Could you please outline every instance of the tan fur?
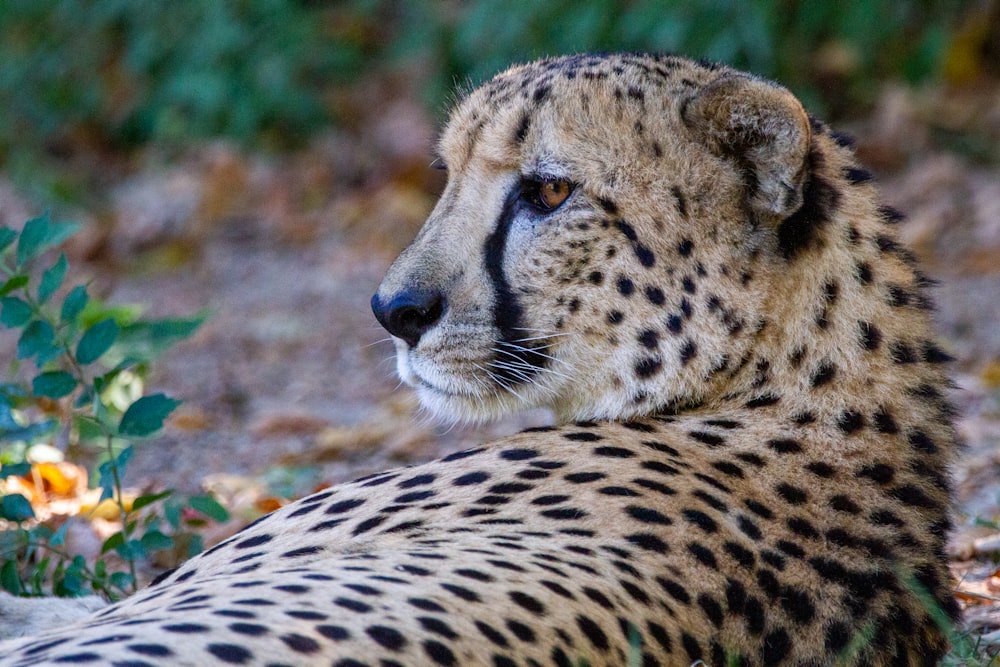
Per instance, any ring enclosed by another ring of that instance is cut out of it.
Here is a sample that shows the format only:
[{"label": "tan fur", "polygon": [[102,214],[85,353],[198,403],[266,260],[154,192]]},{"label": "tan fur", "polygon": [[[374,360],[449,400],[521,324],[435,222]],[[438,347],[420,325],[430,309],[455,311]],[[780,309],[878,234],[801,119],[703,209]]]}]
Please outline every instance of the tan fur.
[{"label": "tan fur", "polygon": [[[932,342],[924,280],[894,238],[894,213],[879,207],[876,193],[848,148],[781,87],[726,68],[645,56],[581,56],[514,67],[460,101],[439,143],[450,183],[418,237],[389,270],[372,304],[396,336],[399,370],[428,408],[450,418],[484,419],[525,407],[550,406],[562,425],[525,433],[432,463],[347,484],[284,508],[92,622],[40,639],[32,657],[42,660],[93,649],[100,661],[138,657],[152,664],[198,664],[223,656],[255,664],[625,665],[718,665],[934,664],[948,644],[939,624],[955,613],[942,551],[949,504],[947,469],[956,449],[940,349]],[[531,206],[533,182],[567,180],[574,191],[554,212]],[[113,645],[91,643],[116,633],[129,636]],[[0,646],[28,656],[29,644]]]}]

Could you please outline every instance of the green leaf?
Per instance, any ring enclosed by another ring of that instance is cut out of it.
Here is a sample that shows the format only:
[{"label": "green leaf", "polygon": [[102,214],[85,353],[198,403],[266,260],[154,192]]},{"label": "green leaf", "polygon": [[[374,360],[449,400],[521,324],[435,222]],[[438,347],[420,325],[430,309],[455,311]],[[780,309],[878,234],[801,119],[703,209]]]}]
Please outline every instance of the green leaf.
[{"label": "green leaf", "polygon": [[147,552],[146,548],[141,541],[134,539],[116,547],[115,551],[123,560],[132,561],[143,559],[147,556]]},{"label": "green leaf", "polygon": [[38,291],[38,300],[40,304],[44,304],[55,292],[61,285],[68,268],[68,263],[65,254],[60,254],[59,258],[55,264],[44,272],[42,276]]},{"label": "green leaf", "polygon": [[16,257],[17,265],[22,265],[37,254],[41,249],[49,234],[50,220],[47,214],[27,221],[22,230],[18,242]]},{"label": "green leaf", "polygon": [[50,324],[42,320],[34,320],[26,327],[18,341],[17,354],[17,359],[29,359],[37,355],[38,359],[36,363],[40,365],[57,355],[60,350],[53,345],[54,339],[54,332]]},{"label": "green leaf", "polygon": [[60,243],[78,230],[79,225],[72,223],[51,223],[48,214],[27,221],[21,232],[18,242],[16,257],[18,266],[21,266],[37,256],[47,248]]},{"label": "green leaf", "polygon": [[101,546],[100,554],[104,554],[111,550],[119,547],[124,544],[124,536],[121,532],[117,532],[108,537]]},{"label": "green leaf", "polygon": [[24,476],[30,473],[31,468],[31,464],[27,462],[21,462],[23,463],[6,464],[0,465],[0,479],[4,479],[11,476]]},{"label": "green leaf", "polygon": [[14,493],[5,495],[0,500],[0,518],[18,523],[35,517],[29,501],[21,494]]},{"label": "green leaf", "polygon": [[133,585],[133,578],[128,572],[115,572],[108,578],[112,586],[122,591],[125,591]]},{"label": "green leaf", "polygon": [[153,530],[144,534],[140,540],[142,545],[149,551],[162,551],[174,547],[174,540],[170,537],[157,530]]},{"label": "green leaf", "polygon": [[32,382],[32,391],[35,396],[42,396],[54,399],[58,399],[71,393],[77,386],[77,381],[75,377],[66,371],[49,371],[41,374],[35,377]]},{"label": "green leaf", "polygon": [[76,285],[69,293],[63,301],[60,318],[61,323],[70,323],[75,321],[78,316],[84,309],[88,302],[89,298],[87,294],[87,289],[85,285]]},{"label": "green leaf", "polygon": [[0,569],[0,586],[8,592],[14,595],[21,595],[23,590],[17,568],[17,561],[13,559],[5,561]]},{"label": "green leaf", "polygon": [[65,541],[65,537],[68,531],[70,524],[70,520],[66,520],[59,528],[49,539],[49,544],[54,547],[61,546]]},{"label": "green leaf", "polygon": [[0,229],[0,252],[5,250],[17,239],[17,233],[13,230],[6,226],[2,226]]},{"label": "green leaf", "polygon": [[182,402],[170,398],[162,394],[156,394],[140,398],[129,407],[124,414],[119,425],[119,434],[139,437],[147,436],[162,428],[164,419]]},{"label": "green leaf", "polygon": [[100,464],[98,468],[99,474],[98,485],[102,490],[101,500],[114,497],[115,490],[114,483],[115,475],[113,470],[118,470],[118,479],[124,477],[127,465],[131,458],[134,450],[131,445],[123,449],[113,460],[107,460]]},{"label": "green leaf", "polygon": [[29,282],[29,276],[24,274],[20,274],[12,277],[7,280],[0,289],[0,296],[5,296],[11,292],[25,287]]},{"label": "green leaf", "polygon": [[136,511],[144,507],[157,502],[171,495],[173,493],[172,489],[155,494],[148,494],[140,496],[133,501],[132,507],[132,511]]},{"label": "green leaf", "polygon": [[192,508],[220,523],[228,520],[230,516],[228,510],[210,496],[206,495],[192,496],[188,502]]},{"label": "green leaf", "polygon": [[147,361],[155,359],[176,342],[190,337],[207,318],[207,313],[201,313],[191,318],[175,318],[137,322],[123,325],[118,341],[119,346],[124,356]]},{"label": "green leaf", "polygon": [[114,319],[108,318],[96,323],[83,334],[77,346],[76,356],[79,363],[84,365],[92,363],[101,357],[113,344],[120,330]]},{"label": "green leaf", "polygon": [[0,323],[9,328],[19,327],[24,325],[31,319],[33,312],[29,304],[17,297],[6,296],[0,299]]}]

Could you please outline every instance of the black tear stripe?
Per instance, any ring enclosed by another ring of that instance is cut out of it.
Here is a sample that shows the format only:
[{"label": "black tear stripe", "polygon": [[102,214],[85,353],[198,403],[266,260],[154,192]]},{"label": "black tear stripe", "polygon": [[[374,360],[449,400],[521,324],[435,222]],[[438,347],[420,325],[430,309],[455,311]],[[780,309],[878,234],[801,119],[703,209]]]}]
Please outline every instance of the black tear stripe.
[{"label": "black tear stripe", "polygon": [[[547,355],[532,349],[522,349],[529,346],[513,342],[533,335],[523,329],[523,309],[503,272],[503,261],[509,229],[518,211],[523,187],[521,183],[517,183],[508,193],[492,234],[485,241],[483,250],[485,267],[495,290],[493,313],[493,324],[500,333],[499,347],[504,348],[504,342],[509,344],[504,353],[494,353],[494,360],[502,365],[491,367],[491,372],[506,383],[519,384],[529,382],[536,372],[546,367],[548,360]],[[518,366],[517,370],[507,368],[507,364]],[[542,339],[533,343],[544,345],[546,340]]]}]

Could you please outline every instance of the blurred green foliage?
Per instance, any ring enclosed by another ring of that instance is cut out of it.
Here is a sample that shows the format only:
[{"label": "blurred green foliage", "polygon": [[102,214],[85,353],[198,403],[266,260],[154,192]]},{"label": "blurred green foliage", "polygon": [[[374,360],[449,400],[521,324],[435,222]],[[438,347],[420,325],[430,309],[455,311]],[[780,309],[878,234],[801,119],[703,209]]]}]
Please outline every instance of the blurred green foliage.
[{"label": "blurred green foliage", "polygon": [[174,3],[137,0],[3,0],[0,5],[0,167],[19,151],[44,149],[57,156],[67,145],[122,149],[152,141],[173,141],[219,135],[276,146],[298,143],[319,127],[337,122],[337,93],[362,76],[405,66],[406,72],[419,77],[428,102],[437,109],[454,83],[477,82],[512,62],[553,54],[600,50],[666,51],[727,62],[785,82],[820,113],[837,115],[872,98],[875,82],[892,76],[918,81],[937,73],[949,36],[964,4],[958,0],[843,0],[839,2],[792,0],[550,0],[546,2],[396,0],[183,0]]}]

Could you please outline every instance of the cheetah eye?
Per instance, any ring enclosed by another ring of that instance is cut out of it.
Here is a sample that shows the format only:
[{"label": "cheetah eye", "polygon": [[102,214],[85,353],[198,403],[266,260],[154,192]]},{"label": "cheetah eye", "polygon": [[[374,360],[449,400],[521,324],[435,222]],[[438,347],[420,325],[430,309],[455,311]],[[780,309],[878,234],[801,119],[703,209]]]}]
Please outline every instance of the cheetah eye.
[{"label": "cheetah eye", "polygon": [[544,212],[549,212],[553,211],[563,204],[573,191],[573,186],[570,182],[563,180],[547,180],[537,181],[525,180],[523,183],[522,198],[536,208]]},{"label": "cheetah eye", "polygon": [[435,157],[431,162],[429,166],[434,170],[447,171],[447,166],[443,159],[439,157]]}]

